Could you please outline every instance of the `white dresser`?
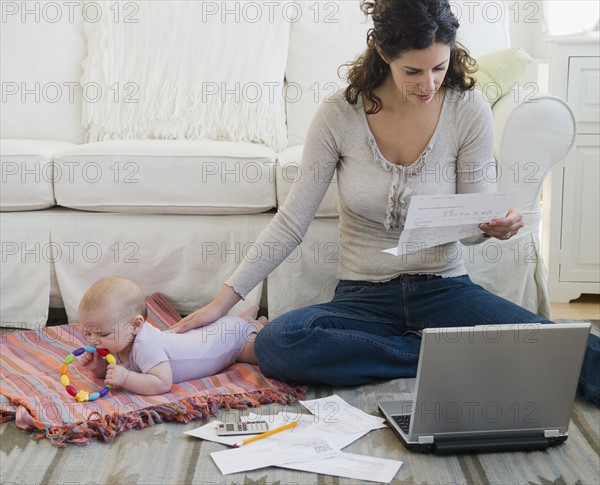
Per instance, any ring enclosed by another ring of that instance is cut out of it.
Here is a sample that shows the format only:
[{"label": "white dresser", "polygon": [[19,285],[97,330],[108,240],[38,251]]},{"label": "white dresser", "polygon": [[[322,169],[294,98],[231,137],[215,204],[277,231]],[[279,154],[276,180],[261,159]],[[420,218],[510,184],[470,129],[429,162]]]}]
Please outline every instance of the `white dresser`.
[{"label": "white dresser", "polygon": [[566,159],[553,170],[544,185],[543,200],[542,251],[548,272],[550,301],[559,303],[578,298],[583,293],[600,293],[600,68],[600,46],[598,33],[588,35],[548,39],[552,46],[549,85],[549,92],[566,100],[574,112],[577,124],[577,133],[574,146]]}]

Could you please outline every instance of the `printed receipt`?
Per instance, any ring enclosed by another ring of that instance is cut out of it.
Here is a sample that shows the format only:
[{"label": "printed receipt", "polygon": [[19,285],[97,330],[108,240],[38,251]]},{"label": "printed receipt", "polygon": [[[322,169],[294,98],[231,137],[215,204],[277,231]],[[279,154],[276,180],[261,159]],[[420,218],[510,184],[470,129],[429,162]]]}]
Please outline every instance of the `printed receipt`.
[{"label": "printed receipt", "polygon": [[422,195],[412,195],[406,219],[404,228],[400,236],[398,246],[383,251],[397,256],[405,254],[413,254],[419,251],[450,242],[475,236],[483,233],[479,228],[479,224],[488,222],[493,219],[504,217],[511,206],[512,193],[506,192],[489,193]]}]

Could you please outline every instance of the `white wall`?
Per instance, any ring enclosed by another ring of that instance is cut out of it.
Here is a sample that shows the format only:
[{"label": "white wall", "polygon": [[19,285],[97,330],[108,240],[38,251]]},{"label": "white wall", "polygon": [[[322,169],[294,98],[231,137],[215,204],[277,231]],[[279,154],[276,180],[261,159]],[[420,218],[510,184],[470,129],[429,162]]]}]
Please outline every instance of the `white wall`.
[{"label": "white wall", "polygon": [[544,22],[542,0],[503,0],[510,20],[511,45],[521,47],[533,57],[534,61],[523,78],[522,83],[536,83],[538,90],[544,92],[548,91],[548,68],[550,53],[550,45],[543,40],[544,34]]}]

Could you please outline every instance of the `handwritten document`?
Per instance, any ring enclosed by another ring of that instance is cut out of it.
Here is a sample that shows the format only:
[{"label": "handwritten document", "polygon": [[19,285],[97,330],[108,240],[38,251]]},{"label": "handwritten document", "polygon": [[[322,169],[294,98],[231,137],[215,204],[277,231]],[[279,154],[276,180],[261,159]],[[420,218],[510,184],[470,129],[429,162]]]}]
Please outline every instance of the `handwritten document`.
[{"label": "handwritten document", "polygon": [[482,233],[479,224],[488,222],[493,219],[505,217],[511,205],[512,194],[508,192],[490,193],[421,195],[412,196],[404,228],[399,239],[398,246],[384,251],[397,256],[404,254],[409,254],[443,244],[475,236]]}]

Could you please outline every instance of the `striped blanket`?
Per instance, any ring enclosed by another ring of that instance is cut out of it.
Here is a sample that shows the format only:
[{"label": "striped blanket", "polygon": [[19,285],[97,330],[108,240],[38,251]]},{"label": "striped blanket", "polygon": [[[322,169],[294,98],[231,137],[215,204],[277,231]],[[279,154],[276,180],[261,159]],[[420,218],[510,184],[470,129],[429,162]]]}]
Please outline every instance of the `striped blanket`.
[{"label": "striped blanket", "polygon": [[[48,437],[55,446],[64,447],[68,442],[86,446],[94,440],[110,441],[129,429],[140,429],[163,422],[174,421],[184,423],[214,415],[218,409],[254,407],[275,402],[287,404],[305,396],[306,388],[289,386],[264,377],[255,365],[235,364],[217,375],[174,385],[168,394],[156,396],[140,396],[124,390],[112,389],[106,397],[90,402],[78,402],[66,392],[60,381],[60,367],[66,356],[74,350],[87,344],[84,339],[79,325],[73,324],[17,332],[0,336],[0,423],[14,419],[20,428],[37,430],[37,438]],[[148,297],[148,322],[161,329],[167,329],[181,318],[160,293]],[[102,389],[103,383],[75,362],[69,366],[68,374],[73,387],[92,391]]]}]

